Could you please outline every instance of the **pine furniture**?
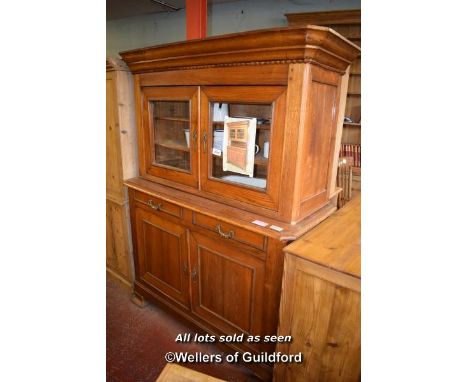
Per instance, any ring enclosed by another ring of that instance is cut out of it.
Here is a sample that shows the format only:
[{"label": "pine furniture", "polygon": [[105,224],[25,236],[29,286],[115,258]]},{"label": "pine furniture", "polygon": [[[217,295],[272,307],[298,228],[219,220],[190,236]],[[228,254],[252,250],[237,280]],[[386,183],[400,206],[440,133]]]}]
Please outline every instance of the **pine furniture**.
[{"label": "pine furniture", "polygon": [[[286,14],[289,25],[294,26],[308,25],[308,24],[324,26],[331,28],[357,45],[361,47],[361,9],[356,10],[295,13]],[[351,118],[352,122],[344,122],[343,127],[342,144],[361,145],[361,54],[351,63],[345,113],[345,117]],[[359,162],[359,167],[355,164],[353,168],[353,189],[360,190],[361,167]]]},{"label": "pine furniture", "polygon": [[285,260],[278,335],[292,335],[293,342],[277,344],[277,351],[288,354],[302,352],[304,358],[302,364],[275,364],[274,380],[279,382],[288,381],[300,382],[319,381],[360,381],[360,321],[361,259],[360,244],[361,200],[359,194],[340,210],[296,241],[285,248]]},{"label": "pine furniture", "polygon": [[[155,301],[208,333],[221,334],[243,333],[263,336],[276,333],[283,266],[283,247],[325,219],[336,210],[336,171],[349,65],[359,53],[359,48],[328,28],[308,26],[255,31],[150,47],[120,53],[134,75],[139,155],[139,177],[128,180],[136,276],[133,292],[137,298]],[[260,148],[254,159],[254,177],[223,170],[221,154],[213,149],[216,133],[224,130],[224,123],[214,118],[221,103],[231,117],[255,117],[257,121],[255,143]],[[257,352],[274,350],[274,343],[230,343],[230,350]],[[248,364],[263,379],[271,378],[271,364]]]},{"label": "pine furniture", "polygon": [[179,365],[178,364],[168,363],[158,377],[155,382],[222,382],[225,381],[193,370]]},{"label": "pine furniture", "polygon": [[137,135],[135,122],[134,107],[133,78],[126,65],[123,61],[113,58],[108,58],[106,64],[106,212],[106,263],[108,272],[128,285],[133,281],[133,263],[128,194],[123,181],[138,175],[137,144]]}]

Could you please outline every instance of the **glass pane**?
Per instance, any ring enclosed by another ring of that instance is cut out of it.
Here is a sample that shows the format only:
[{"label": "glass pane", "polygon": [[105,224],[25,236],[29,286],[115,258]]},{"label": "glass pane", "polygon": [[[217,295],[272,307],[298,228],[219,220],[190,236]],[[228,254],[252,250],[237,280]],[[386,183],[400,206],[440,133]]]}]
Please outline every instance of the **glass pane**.
[{"label": "glass pane", "polygon": [[153,113],[154,139],[154,164],[159,165],[168,166],[179,170],[190,171],[191,167],[190,158],[190,106],[189,101],[152,101]]},{"label": "glass pane", "polygon": [[266,190],[269,161],[269,154],[271,130],[272,110],[272,104],[225,103],[221,101],[210,103],[210,120],[212,139],[212,146],[210,150],[212,160],[211,171],[211,177],[227,182]]}]

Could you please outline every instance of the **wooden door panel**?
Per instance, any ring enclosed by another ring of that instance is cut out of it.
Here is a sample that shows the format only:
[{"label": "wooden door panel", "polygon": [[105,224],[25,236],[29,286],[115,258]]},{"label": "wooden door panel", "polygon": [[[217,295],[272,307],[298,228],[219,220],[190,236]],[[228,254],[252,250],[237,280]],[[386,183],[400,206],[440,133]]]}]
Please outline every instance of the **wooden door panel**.
[{"label": "wooden door panel", "polygon": [[146,258],[146,271],[149,275],[166,284],[177,291],[180,291],[182,286],[180,270],[181,264],[180,253],[178,253],[179,241],[180,237],[170,232],[166,232],[146,221],[143,221],[145,253],[149,254]]},{"label": "wooden door panel", "polygon": [[115,73],[107,73],[106,84],[106,183],[107,193],[113,196],[117,200],[123,200],[124,197],[122,183],[123,181],[121,165],[120,137],[118,114],[115,108],[117,104],[117,99],[115,91]]},{"label": "wooden door panel", "polygon": [[313,81],[310,91],[313,109],[311,116],[311,124],[308,128],[304,130],[302,138],[303,142],[302,169],[303,179],[301,187],[301,203],[303,208],[307,209],[308,204],[313,204],[315,198],[319,199],[321,195],[325,195],[328,182],[328,173],[330,157],[330,149],[333,138],[333,128],[335,125],[335,115],[337,96],[337,87]]},{"label": "wooden door panel", "polygon": [[200,272],[199,287],[200,294],[199,298],[200,308],[208,311],[223,318],[237,327],[247,332],[251,331],[252,324],[251,319],[251,306],[253,282],[255,275],[255,269],[251,267],[236,262],[220,254],[211,251],[205,248],[199,248],[198,260]]},{"label": "wooden door panel", "polygon": [[263,261],[224,242],[215,240],[198,233],[191,233],[191,259],[192,269],[196,269],[198,275],[192,279],[192,308],[195,313],[207,321],[220,328],[227,333],[247,333],[262,334],[262,313],[264,274],[264,265]]},{"label": "wooden door panel", "polygon": [[136,212],[137,246],[138,250],[138,272],[139,278],[171,298],[189,307],[188,260],[187,235],[184,227],[175,223],[165,220],[160,217],[137,207]]},{"label": "wooden door panel", "polygon": [[310,274],[305,270],[297,269],[295,275],[294,295],[292,303],[293,314],[289,333],[294,339],[288,350],[288,354],[295,354],[307,348],[302,364],[293,364],[286,369],[286,380],[303,381],[359,381],[360,370],[360,294],[349,289],[339,286]]}]

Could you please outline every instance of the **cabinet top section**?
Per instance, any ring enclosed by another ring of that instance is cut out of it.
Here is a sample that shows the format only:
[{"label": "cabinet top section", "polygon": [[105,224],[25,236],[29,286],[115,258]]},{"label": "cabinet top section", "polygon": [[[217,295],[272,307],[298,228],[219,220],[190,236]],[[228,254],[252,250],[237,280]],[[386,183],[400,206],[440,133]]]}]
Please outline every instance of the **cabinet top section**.
[{"label": "cabinet top section", "polygon": [[276,63],[312,63],[334,71],[344,72],[348,66],[360,53],[360,48],[330,28],[326,27],[308,25],[304,26],[269,29],[259,30],[167,44],[122,52],[120,54],[133,73],[140,73],[181,69],[227,66],[256,65]]},{"label": "cabinet top section", "polygon": [[284,248],[285,252],[298,256],[332,269],[341,273],[345,273],[361,279],[361,241],[360,237],[361,215],[361,198],[359,194],[336,213],[311,230],[293,243]]}]

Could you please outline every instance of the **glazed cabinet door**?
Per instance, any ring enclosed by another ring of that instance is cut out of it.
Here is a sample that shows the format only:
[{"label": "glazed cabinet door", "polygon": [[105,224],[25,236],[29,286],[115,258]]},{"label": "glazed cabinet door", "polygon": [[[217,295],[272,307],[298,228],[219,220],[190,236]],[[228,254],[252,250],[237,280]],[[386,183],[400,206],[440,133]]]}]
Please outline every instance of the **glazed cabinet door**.
[{"label": "glazed cabinet door", "polygon": [[191,232],[190,244],[192,303],[192,310],[195,314],[227,334],[232,333],[249,333],[257,335],[262,335],[262,309],[265,265],[264,261],[247,252],[242,251],[231,245],[225,240],[214,239],[197,232]]},{"label": "glazed cabinet door", "polygon": [[140,147],[143,152],[140,156],[140,165],[142,176],[146,174],[193,187],[198,187],[198,87],[144,87],[142,91],[142,130],[140,136]]},{"label": "glazed cabinet door", "polygon": [[186,229],[181,225],[159,216],[144,209],[135,207],[135,215],[137,258],[136,271],[138,280],[142,280],[168,297],[186,307],[189,307],[188,256],[188,245]]},{"label": "glazed cabinet door", "polygon": [[281,86],[246,86],[212,87],[201,87],[200,99],[201,127],[201,188],[205,191],[225,197],[274,210],[278,210],[278,203],[283,151],[283,126],[285,122],[285,110],[286,88]]}]

